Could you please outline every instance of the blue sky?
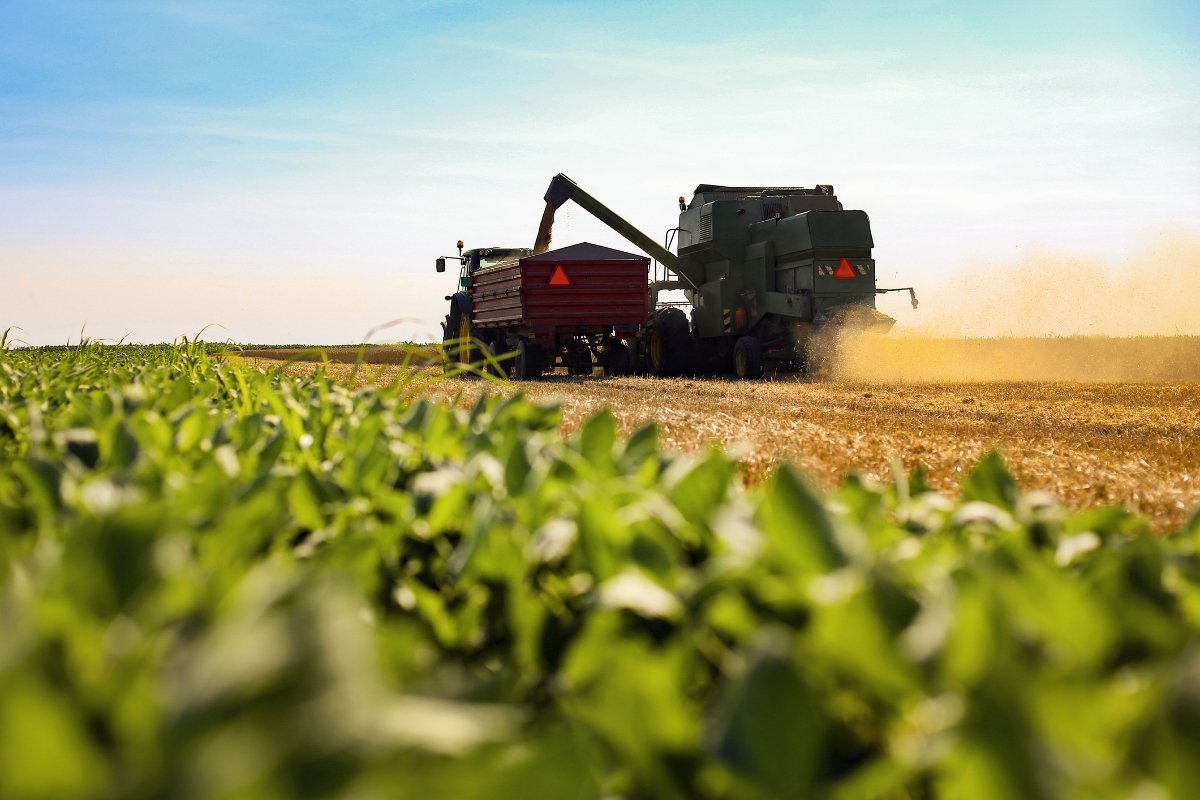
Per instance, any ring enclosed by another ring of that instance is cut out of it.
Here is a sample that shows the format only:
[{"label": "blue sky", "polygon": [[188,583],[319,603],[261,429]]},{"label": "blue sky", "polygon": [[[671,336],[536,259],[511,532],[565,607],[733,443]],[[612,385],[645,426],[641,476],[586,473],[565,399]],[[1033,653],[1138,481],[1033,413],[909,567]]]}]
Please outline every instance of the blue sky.
[{"label": "blue sky", "polygon": [[[18,324],[29,342],[58,342],[79,334],[161,341],[218,322],[220,335],[247,342],[354,341],[380,321],[409,319],[384,337],[432,337],[451,281],[430,266],[460,236],[471,244],[529,244],[550,176],[564,171],[655,237],[674,223],[674,198],[702,182],[805,185],[833,182],[847,207],[865,208],[873,218],[881,282],[914,283],[936,298],[938,287],[962,272],[1052,249],[1114,268],[1156,236],[1194,235],[1200,218],[1200,13],[1194,3],[817,3],[103,2],[0,2],[0,269],[10,290],[0,295],[0,325]],[[577,211],[567,211],[556,239],[624,246],[618,238]],[[920,321],[899,304],[901,322]]]}]

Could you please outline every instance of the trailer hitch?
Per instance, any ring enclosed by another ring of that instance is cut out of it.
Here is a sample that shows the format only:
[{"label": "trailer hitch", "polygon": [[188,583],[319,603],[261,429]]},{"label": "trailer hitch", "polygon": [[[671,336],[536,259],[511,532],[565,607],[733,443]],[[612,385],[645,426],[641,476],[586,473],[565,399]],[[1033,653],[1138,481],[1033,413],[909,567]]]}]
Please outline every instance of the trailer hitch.
[{"label": "trailer hitch", "polygon": [[915,309],[918,307],[918,301],[913,287],[899,287],[901,288],[875,289],[875,294],[885,294],[890,292],[907,291],[910,295],[912,308]]}]

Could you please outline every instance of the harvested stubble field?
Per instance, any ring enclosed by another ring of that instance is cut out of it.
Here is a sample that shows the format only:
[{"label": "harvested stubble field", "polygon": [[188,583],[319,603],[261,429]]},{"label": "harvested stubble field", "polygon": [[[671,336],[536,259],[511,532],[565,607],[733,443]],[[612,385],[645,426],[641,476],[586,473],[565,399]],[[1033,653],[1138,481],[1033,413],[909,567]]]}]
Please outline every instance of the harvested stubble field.
[{"label": "harvested stubble field", "polygon": [[[972,464],[987,451],[998,447],[1025,488],[1048,491],[1077,509],[1097,504],[1123,504],[1140,512],[1164,529],[1180,526],[1200,503],[1200,386],[1190,372],[1197,362],[1176,362],[1175,368],[1193,382],[1160,380],[1170,366],[1160,358],[1138,357],[1138,347],[1150,353],[1195,354],[1198,340],[1182,337],[1158,339],[1093,341],[1087,356],[1094,364],[1107,364],[1106,381],[1081,382],[1075,372],[1076,381],[1020,380],[1022,365],[1043,377],[1055,360],[1082,353],[1086,346],[1077,339],[1050,340],[1040,351],[1027,339],[1017,347],[1026,358],[1008,361],[1007,372],[992,370],[1000,379],[981,381],[980,356],[999,344],[951,340],[937,345],[898,340],[890,346],[909,355],[937,353],[938,358],[911,358],[906,372],[889,361],[872,377],[866,361],[852,354],[845,363],[850,376],[817,381],[793,377],[748,384],[719,379],[577,378],[554,376],[542,382],[516,385],[460,377],[429,382],[420,391],[450,399],[472,400],[480,391],[524,392],[534,399],[561,402],[564,431],[570,432],[599,407],[610,406],[625,434],[648,422],[658,423],[665,446],[688,453],[713,444],[738,452],[747,482],[758,482],[782,460],[792,460],[828,489],[850,470],[885,480],[897,464],[907,471],[921,465],[934,488],[953,493]],[[401,376],[400,366],[355,369],[347,364],[330,364],[331,373],[343,381],[391,383]],[[1133,376],[1146,374],[1152,363],[1158,382],[1130,382]],[[298,374],[315,369],[311,363],[292,363],[285,368]],[[965,374],[964,380],[922,380],[926,375],[949,376]],[[963,365],[956,374],[953,359],[960,357]]]},{"label": "harvested stubble field", "polygon": [[337,363],[399,364],[436,359],[439,351],[435,346],[411,345],[340,345],[336,346],[312,346],[254,347],[237,350],[238,355],[253,364],[261,360],[272,362],[293,360],[318,361],[323,357],[329,361]]}]

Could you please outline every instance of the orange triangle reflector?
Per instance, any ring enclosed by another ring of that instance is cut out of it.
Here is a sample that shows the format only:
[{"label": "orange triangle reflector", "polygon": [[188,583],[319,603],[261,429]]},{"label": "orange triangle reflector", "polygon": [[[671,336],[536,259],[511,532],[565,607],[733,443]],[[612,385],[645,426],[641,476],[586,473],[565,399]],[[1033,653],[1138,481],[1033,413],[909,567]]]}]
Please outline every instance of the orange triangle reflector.
[{"label": "orange triangle reflector", "polygon": [[854,280],[857,276],[855,269],[846,258],[842,258],[834,274],[835,279],[842,280]]},{"label": "orange triangle reflector", "polygon": [[548,281],[548,285],[553,286],[569,286],[571,282],[569,277],[561,265],[555,266],[555,268]]}]

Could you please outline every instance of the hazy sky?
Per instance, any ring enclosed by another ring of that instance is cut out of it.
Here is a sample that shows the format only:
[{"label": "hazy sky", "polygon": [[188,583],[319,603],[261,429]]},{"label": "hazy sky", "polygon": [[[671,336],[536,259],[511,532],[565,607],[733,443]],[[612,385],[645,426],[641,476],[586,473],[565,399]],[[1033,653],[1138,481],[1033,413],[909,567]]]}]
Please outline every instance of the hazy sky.
[{"label": "hazy sky", "polygon": [[[0,327],[17,324],[30,343],[58,343],[80,335],[165,341],[216,322],[208,338],[267,343],[358,341],[369,328],[397,317],[412,320],[376,338],[433,338],[454,280],[431,266],[460,237],[472,245],[532,245],[548,179],[563,171],[656,238],[676,222],[676,197],[702,183],[806,185],[833,183],[845,205],[871,214],[881,284],[916,285],[928,294],[970,269],[996,268],[1051,250],[1118,267],[1159,230],[1200,232],[1200,6],[1192,2],[699,2],[267,2],[0,0]],[[561,214],[555,244],[586,240],[632,249],[577,209]],[[882,306],[906,323],[920,320],[902,299]]]}]

